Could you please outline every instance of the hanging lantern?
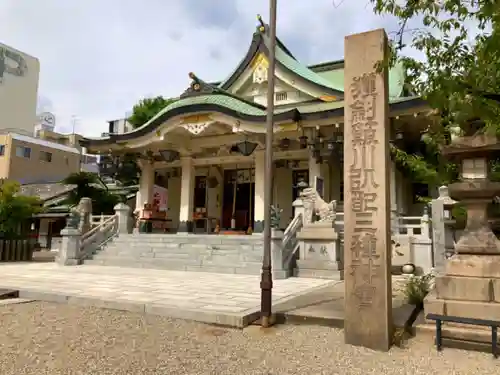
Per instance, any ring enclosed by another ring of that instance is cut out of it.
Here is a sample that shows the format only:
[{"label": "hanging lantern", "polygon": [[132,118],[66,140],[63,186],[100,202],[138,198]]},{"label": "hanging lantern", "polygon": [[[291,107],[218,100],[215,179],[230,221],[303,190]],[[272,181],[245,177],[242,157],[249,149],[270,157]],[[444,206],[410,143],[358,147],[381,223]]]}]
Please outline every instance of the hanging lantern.
[{"label": "hanging lantern", "polygon": [[283,138],[282,140],[281,138],[280,144],[280,148],[285,150],[289,148],[290,146],[290,139],[288,138]]},{"label": "hanging lantern", "polygon": [[160,154],[165,161],[168,162],[172,162],[178,159],[180,155],[178,154],[180,153],[174,150],[159,150]]},{"label": "hanging lantern", "polygon": [[304,149],[307,148],[308,142],[308,137],[304,135],[303,135],[299,137],[299,143],[300,149]]},{"label": "hanging lantern", "polygon": [[253,142],[247,141],[249,140],[245,140],[235,145],[239,153],[240,153],[244,156],[249,156],[253,153],[257,146],[257,144]]},{"label": "hanging lantern", "polygon": [[322,134],[320,134],[322,133],[318,131],[316,138],[317,142],[320,144],[322,144],[324,140],[324,138]]}]

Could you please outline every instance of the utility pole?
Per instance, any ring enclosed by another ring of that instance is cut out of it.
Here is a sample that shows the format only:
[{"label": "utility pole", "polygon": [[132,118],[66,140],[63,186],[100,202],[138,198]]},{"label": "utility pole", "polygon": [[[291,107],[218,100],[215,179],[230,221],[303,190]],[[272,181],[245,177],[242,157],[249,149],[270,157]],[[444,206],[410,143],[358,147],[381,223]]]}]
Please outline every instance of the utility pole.
[{"label": "utility pole", "polygon": [[277,4],[277,0],[270,0],[270,13],[269,30],[264,31],[265,33],[269,32],[270,43],[269,44],[269,51],[267,105],[266,134],[265,151],[265,186],[264,203],[265,207],[264,216],[264,249],[262,270],[260,288],[261,286],[261,324],[265,329],[271,325],[272,307],[272,290],[273,286],[272,275],[271,252],[271,206],[273,202],[273,152],[274,118],[275,74],[276,56],[275,58],[276,42]]}]

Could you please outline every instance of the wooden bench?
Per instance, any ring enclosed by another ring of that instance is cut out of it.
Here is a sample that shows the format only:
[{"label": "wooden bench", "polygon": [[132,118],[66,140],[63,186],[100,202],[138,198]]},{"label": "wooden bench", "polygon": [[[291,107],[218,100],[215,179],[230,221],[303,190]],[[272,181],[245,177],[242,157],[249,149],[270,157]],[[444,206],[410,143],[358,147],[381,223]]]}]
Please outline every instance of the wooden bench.
[{"label": "wooden bench", "polygon": [[480,326],[491,327],[491,350],[494,358],[498,358],[499,355],[497,346],[498,338],[497,330],[500,325],[500,321],[487,320],[481,319],[468,318],[453,316],[447,316],[436,314],[428,313],[426,319],[430,320],[434,320],[436,323],[436,347],[438,351],[442,351],[442,322],[449,322],[472,325]]}]

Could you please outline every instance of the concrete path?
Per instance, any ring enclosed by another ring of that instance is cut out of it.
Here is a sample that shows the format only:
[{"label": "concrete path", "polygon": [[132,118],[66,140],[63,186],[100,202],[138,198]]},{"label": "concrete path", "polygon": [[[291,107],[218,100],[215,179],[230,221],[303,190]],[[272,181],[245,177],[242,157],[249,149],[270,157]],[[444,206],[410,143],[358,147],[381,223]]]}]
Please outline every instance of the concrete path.
[{"label": "concrete path", "polygon": [[[69,267],[60,266],[54,263],[18,263],[0,265],[0,288],[19,289],[21,298],[75,304],[146,313],[237,327],[244,327],[259,317],[260,304],[260,276],[157,270],[85,265]],[[273,305],[280,304],[328,285],[335,285],[338,281],[298,278],[291,278],[284,280],[274,280]]]}]

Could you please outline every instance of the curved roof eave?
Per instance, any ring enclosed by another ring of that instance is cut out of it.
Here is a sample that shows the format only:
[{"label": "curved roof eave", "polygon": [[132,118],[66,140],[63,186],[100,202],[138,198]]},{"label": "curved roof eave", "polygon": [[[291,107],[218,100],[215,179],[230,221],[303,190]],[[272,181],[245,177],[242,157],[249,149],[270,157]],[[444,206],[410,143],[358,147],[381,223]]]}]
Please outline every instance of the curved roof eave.
[{"label": "curved roof eave", "polygon": [[[117,135],[112,135],[107,138],[93,139],[85,138],[80,141],[82,146],[87,147],[95,147],[111,145],[117,142],[135,139],[156,130],[162,123],[173,117],[183,114],[188,114],[194,112],[216,112],[228,115],[244,121],[265,122],[266,114],[256,115],[251,115],[240,113],[232,109],[218,105],[210,104],[194,104],[189,106],[179,107],[164,113],[159,116],[157,122],[151,123],[146,127],[141,128],[139,132],[134,132]],[[283,121],[314,120],[325,119],[331,117],[339,117],[344,115],[344,107],[338,107],[316,112],[307,112],[301,113],[300,110],[293,109],[275,114],[275,121]],[[389,105],[390,111],[401,111],[426,106],[426,101],[420,97],[410,97],[391,101]]]},{"label": "curved roof eave", "polygon": [[[84,147],[111,145],[123,141],[129,141],[149,134],[155,131],[164,123],[170,119],[182,115],[188,115],[192,113],[209,112],[214,112],[227,115],[239,120],[249,122],[265,122],[267,115],[266,110],[259,107],[254,107],[255,113],[243,112],[222,104],[210,103],[194,103],[180,106],[161,112],[146,124],[139,128],[131,132],[115,135],[111,134],[109,137],[92,139],[86,137],[79,142]],[[294,121],[298,120],[299,113],[297,109],[291,109],[274,114],[274,118],[276,122],[290,121]],[[247,103],[241,102],[247,105]]]}]

